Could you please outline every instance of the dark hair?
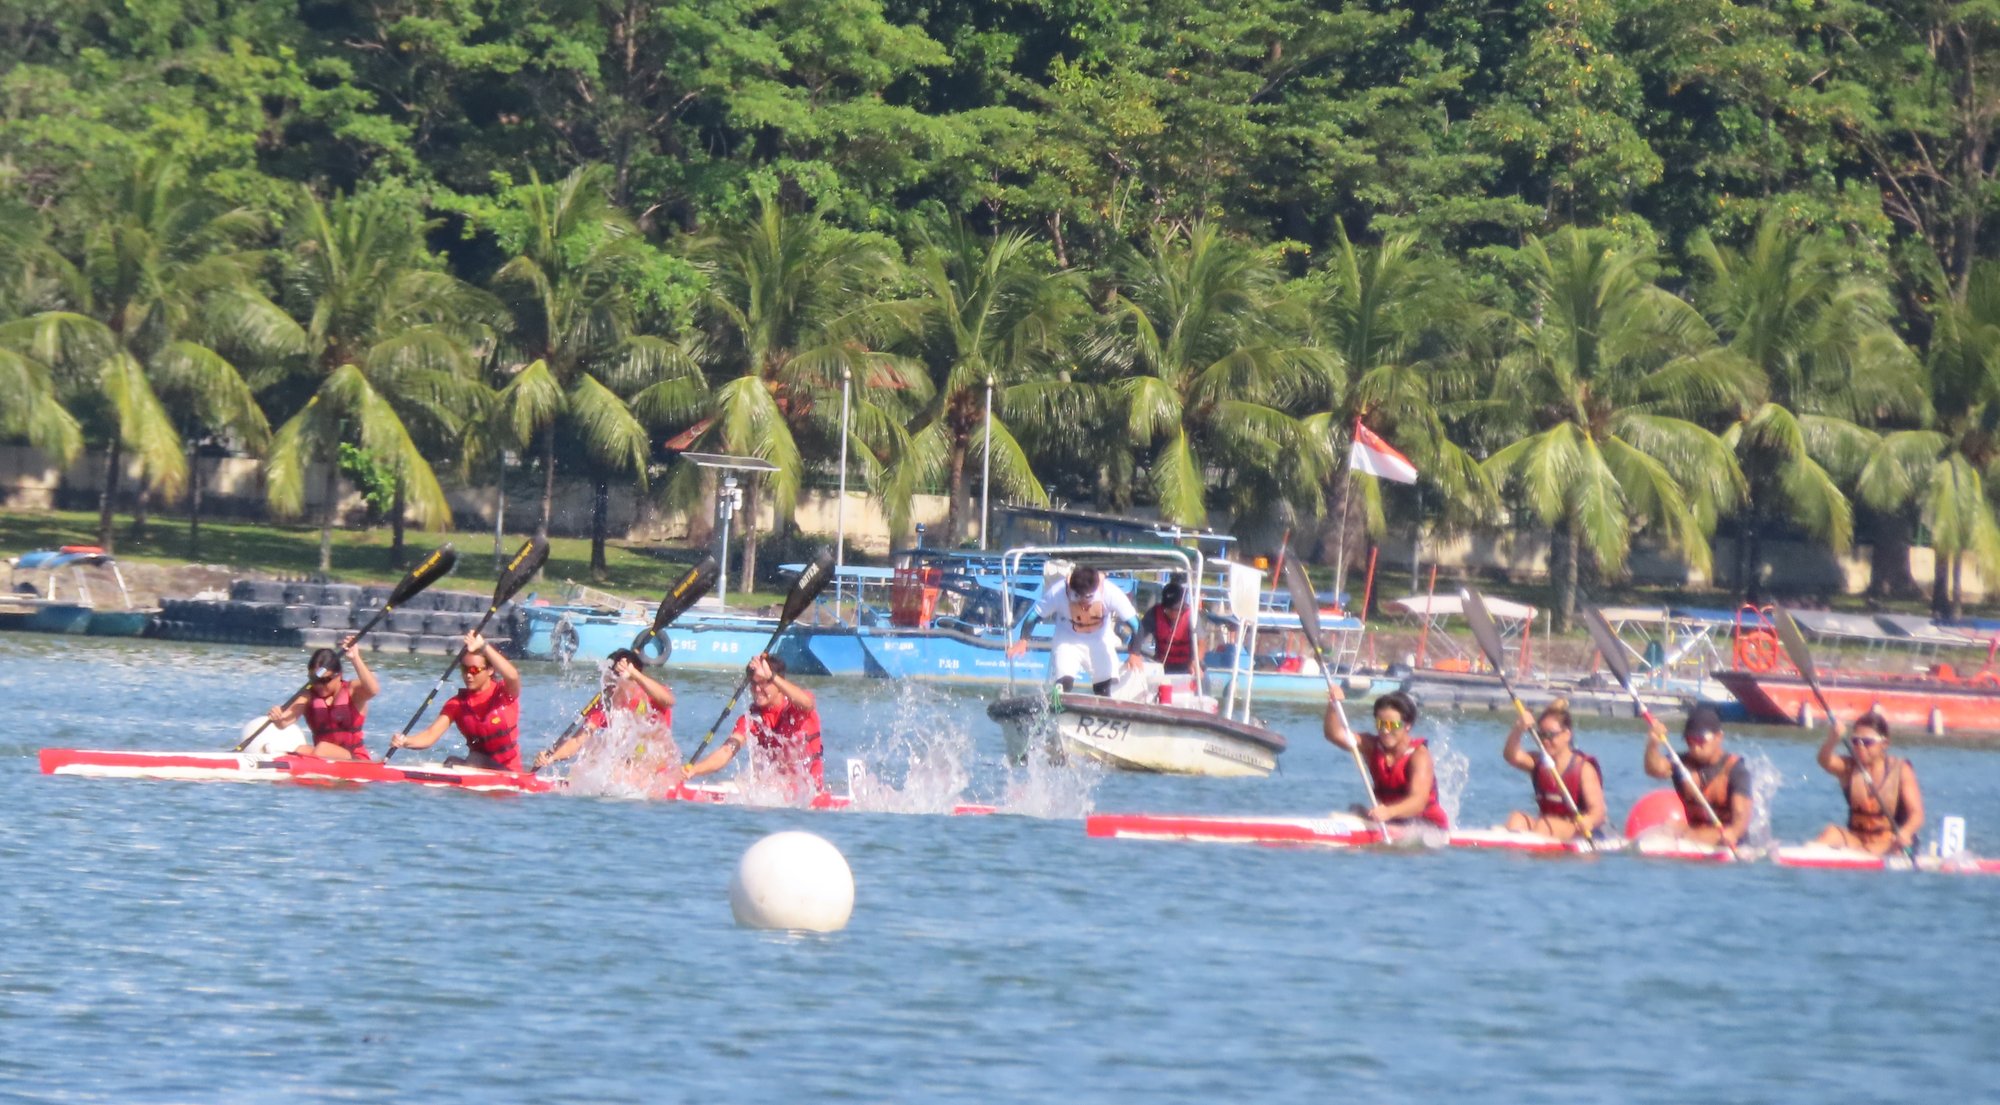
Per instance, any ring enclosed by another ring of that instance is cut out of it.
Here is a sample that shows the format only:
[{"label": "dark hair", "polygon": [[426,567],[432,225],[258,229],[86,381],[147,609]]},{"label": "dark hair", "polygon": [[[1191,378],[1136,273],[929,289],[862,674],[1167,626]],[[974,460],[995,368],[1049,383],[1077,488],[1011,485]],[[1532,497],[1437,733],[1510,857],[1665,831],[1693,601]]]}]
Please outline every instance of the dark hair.
[{"label": "dark hair", "polygon": [[343,674],[343,666],[338,652],[332,648],[322,647],[316,649],[311,655],[308,662],[309,671],[316,674],[323,671],[331,671],[337,675]]},{"label": "dark hair", "polygon": [[1704,703],[1691,709],[1684,724],[1683,731],[1684,737],[1696,734],[1721,733],[1723,728],[1721,716],[1715,708]]},{"label": "dark hair", "polygon": [[623,659],[629,661],[636,670],[643,670],[646,665],[644,660],[635,650],[628,648],[621,648],[611,652],[607,658],[607,663],[614,667],[619,660]]},{"label": "dark hair", "polygon": [[1543,707],[1537,716],[1537,721],[1555,718],[1559,720],[1564,731],[1573,731],[1573,722],[1567,698],[1559,697]]},{"label": "dark hair", "polygon": [[1890,736],[1890,727],[1886,719],[1879,711],[1871,710],[1854,719],[1850,726],[1850,733],[1856,728],[1867,727],[1886,741]]},{"label": "dark hair", "polygon": [[1162,604],[1169,606],[1177,605],[1185,598],[1185,588],[1182,582],[1176,577],[1165,584],[1160,593],[1159,600]]},{"label": "dark hair", "polygon": [[773,676],[785,676],[788,672],[788,666],[782,658],[774,654],[763,654]]},{"label": "dark hair", "polygon": [[1067,584],[1069,593],[1074,596],[1080,593],[1094,592],[1098,589],[1101,578],[1099,571],[1094,567],[1084,565],[1073,568],[1068,578]]},{"label": "dark hair", "polygon": [[1401,691],[1392,691],[1375,699],[1371,712],[1378,712],[1385,707],[1395,710],[1401,717],[1406,727],[1415,725],[1418,717],[1418,708],[1410,696]]}]

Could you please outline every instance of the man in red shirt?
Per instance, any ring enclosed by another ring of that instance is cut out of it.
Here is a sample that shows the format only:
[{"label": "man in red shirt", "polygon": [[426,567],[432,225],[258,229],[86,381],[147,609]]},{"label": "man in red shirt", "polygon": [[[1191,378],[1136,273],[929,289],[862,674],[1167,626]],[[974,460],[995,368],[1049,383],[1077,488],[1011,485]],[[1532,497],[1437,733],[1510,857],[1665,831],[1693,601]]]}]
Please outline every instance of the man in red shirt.
[{"label": "man in red shirt", "polygon": [[395,748],[429,749],[454,722],[465,737],[468,748],[467,756],[447,758],[446,763],[514,772],[523,770],[518,744],[520,678],[517,670],[476,631],[466,633],[461,669],[465,687],[446,702],[430,725],[418,734],[395,734],[390,743]]},{"label": "man in red shirt", "polygon": [[686,769],[687,780],[714,773],[728,764],[745,744],[752,745],[750,768],[757,776],[809,780],[813,793],[824,792],[822,729],[813,693],[786,678],[787,669],[782,659],[762,653],[748,663],[752,705],[720,747]]}]

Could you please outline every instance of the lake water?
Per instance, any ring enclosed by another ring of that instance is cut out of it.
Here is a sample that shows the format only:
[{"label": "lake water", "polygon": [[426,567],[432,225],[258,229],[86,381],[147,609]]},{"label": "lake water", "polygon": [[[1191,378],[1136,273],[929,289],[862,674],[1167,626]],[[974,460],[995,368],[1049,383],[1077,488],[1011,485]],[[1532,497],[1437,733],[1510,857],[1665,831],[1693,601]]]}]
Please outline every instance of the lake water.
[{"label": "lake water", "polygon": [[[912,790],[952,790],[1044,815],[987,817],[748,810],[569,796],[491,797],[406,787],[335,789],[40,777],[34,755],[44,746],[206,750],[228,747],[240,723],[297,685],[304,665],[296,652],[0,635],[0,1098],[33,1101],[217,1102],[293,1100],[798,1102],[802,1101],[1349,1102],[1477,1101],[1784,1102],[1980,1101],[2000,1098],[2000,1028],[1987,987],[2000,983],[1999,879],[1684,865],[1622,856],[1564,860],[1479,853],[1346,853],[1090,840],[1078,820],[1086,809],[1318,813],[1357,799],[1351,762],[1319,738],[1316,711],[1276,705],[1262,711],[1294,742],[1272,780],[1218,781],[1008,771],[979,695],[867,682],[821,683],[830,767],[864,752],[892,779],[925,762]],[[786,827],[817,831],[845,852],[859,888],[847,931],[809,938],[734,928],[725,891],[736,858],[760,836]],[[2000,751],[1929,743],[1911,748],[1933,816],[1965,815],[1973,850],[2000,854]],[[1804,839],[1841,811],[1805,737],[1765,731],[1732,733],[1732,746],[1769,765],[1776,836]],[[1500,764],[1498,715],[1427,719],[1418,729],[1468,759],[1460,823],[1491,825],[1528,798],[1525,778]],[[536,750],[589,692],[595,673],[528,666],[523,746]],[[1615,814],[1645,790],[1637,728],[1587,729],[1579,743],[1603,759]],[[385,662],[371,746],[415,707],[443,660]],[[699,737],[734,680],[695,672],[676,677],[680,738]]]}]

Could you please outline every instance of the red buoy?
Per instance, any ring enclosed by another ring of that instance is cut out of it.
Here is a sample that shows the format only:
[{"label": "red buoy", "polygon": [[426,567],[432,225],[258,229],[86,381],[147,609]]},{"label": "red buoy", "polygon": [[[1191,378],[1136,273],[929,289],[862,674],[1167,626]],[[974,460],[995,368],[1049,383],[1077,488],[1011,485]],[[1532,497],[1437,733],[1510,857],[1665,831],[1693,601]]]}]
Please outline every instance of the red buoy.
[{"label": "red buoy", "polygon": [[1662,825],[1686,823],[1685,809],[1679,795],[1673,788],[1661,788],[1647,793],[1632,805],[1624,824],[1624,832],[1627,839],[1635,839],[1644,832]]}]

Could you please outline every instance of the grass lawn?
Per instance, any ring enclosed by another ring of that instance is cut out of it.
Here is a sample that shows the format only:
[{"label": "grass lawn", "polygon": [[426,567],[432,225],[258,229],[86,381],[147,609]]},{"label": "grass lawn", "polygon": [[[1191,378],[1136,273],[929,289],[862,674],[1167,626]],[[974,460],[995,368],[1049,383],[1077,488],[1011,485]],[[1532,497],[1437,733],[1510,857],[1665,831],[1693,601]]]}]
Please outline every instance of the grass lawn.
[{"label": "grass lawn", "polygon": [[[268,576],[304,576],[317,571],[320,533],[316,527],[218,521],[202,523],[201,557],[190,556],[186,518],[168,515],[150,520],[144,537],[131,537],[128,517],[121,515],[114,552],[120,560],[174,566],[189,563],[223,564],[248,574]],[[642,552],[619,542],[609,542],[606,551],[608,576],[599,589],[656,602],[694,558],[692,551],[662,547]],[[96,512],[0,512],[0,555],[11,556],[34,549],[94,543],[97,523]],[[383,527],[376,529],[343,529],[334,531],[330,578],[345,582],[394,582],[403,571],[390,563],[391,531]],[[491,585],[493,541],[491,531],[438,534],[410,529],[406,536],[406,551],[412,563],[437,544],[449,539],[459,551],[459,566],[445,586],[476,591]],[[544,585],[590,581],[588,538],[553,538],[543,574]],[[745,597],[731,593],[731,605],[758,606],[782,601],[782,592],[757,592]],[[504,549],[510,554],[527,536],[508,534]]]}]

